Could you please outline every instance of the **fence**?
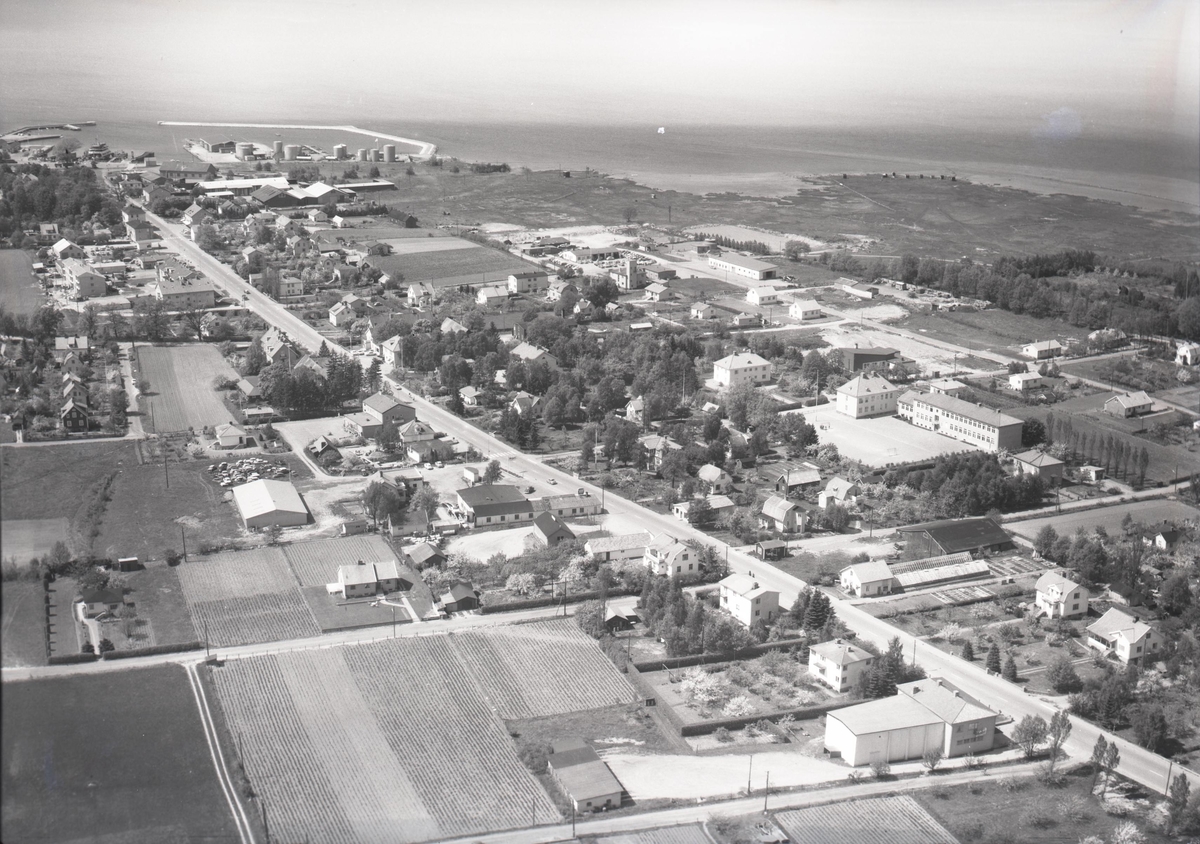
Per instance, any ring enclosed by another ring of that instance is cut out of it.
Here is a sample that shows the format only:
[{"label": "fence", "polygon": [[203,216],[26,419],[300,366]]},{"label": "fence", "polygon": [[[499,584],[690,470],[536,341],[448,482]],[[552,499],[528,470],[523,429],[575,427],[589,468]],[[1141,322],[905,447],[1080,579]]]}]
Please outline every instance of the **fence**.
[{"label": "fence", "polygon": [[803,646],[807,641],[803,638],[778,641],[755,645],[734,651],[715,654],[704,654],[661,658],[634,663],[637,669],[644,672],[665,669],[685,668],[703,664],[711,664],[753,658],[774,651]]},{"label": "fence", "polygon": [[[592,590],[555,597],[549,596],[519,601],[508,602],[501,604],[488,604],[480,607],[480,614],[489,614],[532,609],[565,604],[572,604],[590,600],[597,600],[601,597],[599,591]],[[608,598],[622,597],[640,593],[632,590],[624,589],[612,589],[607,594]]]},{"label": "fence", "polygon": [[127,650],[106,652],[101,656],[106,660],[116,660],[161,654],[178,653],[199,650],[204,648],[204,643],[197,641],[178,644],[166,644]]}]

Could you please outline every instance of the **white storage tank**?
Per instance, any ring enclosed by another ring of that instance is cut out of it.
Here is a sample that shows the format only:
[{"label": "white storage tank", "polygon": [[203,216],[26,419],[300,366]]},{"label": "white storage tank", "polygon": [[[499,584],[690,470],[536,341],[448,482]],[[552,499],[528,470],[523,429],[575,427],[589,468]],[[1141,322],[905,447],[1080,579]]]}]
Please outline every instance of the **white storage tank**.
[{"label": "white storage tank", "polygon": [[284,160],[288,160],[290,161],[299,159],[300,147],[298,144],[286,144],[283,150],[284,156]]},{"label": "white storage tank", "polygon": [[345,160],[347,157],[347,144],[338,144],[333,146],[334,158],[337,160]]},{"label": "white storage tank", "polygon": [[284,144],[282,140],[275,140],[273,144],[273,153],[276,159],[280,159],[283,157],[284,149]]},{"label": "white storage tank", "polygon": [[250,160],[254,157],[255,149],[255,144],[248,142],[238,142],[235,147],[235,154],[238,159],[245,161]]},{"label": "white storage tank", "polygon": [[364,148],[357,149],[357,159],[360,161],[368,161],[368,150]]},{"label": "white storage tank", "polygon": [[396,162],[396,146],[393,144],[387,144],[383,146],[383,160],[386,162]]}]

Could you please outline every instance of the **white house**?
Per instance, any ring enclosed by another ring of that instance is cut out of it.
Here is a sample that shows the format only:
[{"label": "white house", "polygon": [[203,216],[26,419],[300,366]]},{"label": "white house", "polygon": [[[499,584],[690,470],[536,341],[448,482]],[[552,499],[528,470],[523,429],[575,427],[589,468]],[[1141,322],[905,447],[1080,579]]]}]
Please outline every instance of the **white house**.
[{"label": "white house", "polygon": [[720,592],[720,606],[746,627],[753,627],[757,622],[768,623],[779,613],[779,593],[774,590],[765,589],[751,577],[743,574],[731,574],[719,582]]},{"label": "white house", "polygon": [[331,594],[340,594],[345,598],[366,597],[398,591],[404,586],[396,561],[392,560],[339,566],[337,583],[327,584],[326,589]]},{"label": "white house", "polygon": [[860,598],[888,594],[892,592],[894,577],[886,563],[882,561],[869,561],[853,564],[841,570],[839,574],[840,585],[843,590]]},{"label": "white house", "polygon": [[818,501],[820,509],[826,509],[831,504],[836,504],[844,506],[855,503],[861,488],[856,484],[839,477],[832,477],[828,481],[825,489],[819,494]]},{"label": "white house", "polygon": [[640,559],[644,559],[646,549],[653,537],[648,531],[638,533],[589,539],[584,545],[584,551],[599,562]]},{"label": "white house", "polygon": [[653,538],[646,546],[643,561],[654,575],[684,575],[698,572],[698,564],[692,549],[678,539],[666,533]]},{"label": "white house", "polygon": [[1140,664],[1144,661],[1151,661],[1163,651],[1164,638],[1155,628],[1113,606],[1099,619],[1087,627],[1088,645],[1106,655],[1113,654],[1124,664]]},{"label": "white house", "polygon": [[557,359],[547,350],[522,341],[510,351],[510,357],[521,360],[528,364],[538,362],[544,363],[552,369],[556,369],[558,365]]},{"label": "white house", "polygon": [[743,352],[730,355],[715,362],[713,370],[713,379],[718,387],[728,389],[747,383],[756,385],[768,383],[771,377],[771,364],[759,355],[753,353]]},{"label": "white house", "polygon": [[826,750],[853,766],[921,759],[928,750],[939,750],[948,758],[984,752],[993,747],[997,714],[943,679],[934,677],[896,685],[899,694],[828,712],[825,739]]},{"label": "white house", "polygon": [[931,381],[929,387],[931,393],[947,395],[954,397],[959,397],[961,393],[967,389],[967,384],[951,378],[944,378]]},{"label": "white house", "polygon": [[1010,374],[1008,380],[1009,388],[1018,392],[1025,392],[1043,386],[1044,382],[1042,376],[1035,372],[1022,372]]},{"label": "white house", "polygon": [[1189,342],[1182,342],[1177,345],[1175,362],[1180,365],[1193,366],[1200,364],[1200,344]]},{"label": "white house", "polygon": [[491,285],[482,287],[478,290],[476,296],[478,304],[487,306],[491,305],[495,305],[507,300],[509,296],[508,286]]},{"label": "white house", "polygon": [[1024,345],[1021,350],[1022,354],[1035,360],[1045,360],[1060,356],[1065,352],[1064,347],[1056,340],[1048,340],[1046,341],[1040,341]]},{"label": "white house", "polygon": [[509,275],[507,281],[507,290],[512,294],[536,293],[547,289],[549,285],[549,278],[547,272],[533,270]]},{"label": "white house", "polygon": [[1113,396],[1104,403],[1104,411],[1112,415],[1124,418],[1142,415],[1153,411],[1153,399],[1144,391]]},{"label": "white house", "polygon": [[731,475],[723,469],[713,464],[706,464],[698,471],[697,476],[707,492],[716,493],[727,493],[733,485],[733,480]]},{"label": "white house", "polygon": [[214,431],[218,446],[222,448],[235,448],[245,444],[246,440],[246,434],[245,430],[234,424],[230,423],[217,426]]},{"label": "white house", "polygon": [[1050,571],[1043,574],[1035,584],[1036,592],[1035,605],[1037,613],[1043,613],[1049,618],[1073,618],[1085,616],[1088,610],[1089,592],[1086,588],[1058,572]]},{"label": "white house", "polygon": [[776,288],[766,286],[752,288],[747,292],[746,299],[750,303],[761,307],[778,305],[780,302],[780,294]]},{"label": "white house", "polygon": [[813,677],[837,692],[845,693],[855,688],[862,676],[874,663],[875,657],[872,653],[836,638],[835,640],[817,644],[810,647],[809,672]]},{"label": "white house", "polygon": [[837,388],[836,410],[853,418],[861,418],[894,414],[897,410],[897,400],[901,390],[884,378],[875,376],[868,372],[864,372]]},{"label": "white house", "polygon": [[825,315],[819,303],[813,300],[794,300],[789,307],[789,316],[795,319],[802,320],[815,319]]},{"label": "white house", "polygon": [[690,311],[692,319],[706,320],[716,318],[716,309],[710,304],[701,302],[693,304]]},{"label": "white house", "polygon": [[786,533],[795,532],[803,526],[803,511],[796,502],[790,501],[786,498],[778,495],[772,495],[764,502],[759,521],[761,528]]}]

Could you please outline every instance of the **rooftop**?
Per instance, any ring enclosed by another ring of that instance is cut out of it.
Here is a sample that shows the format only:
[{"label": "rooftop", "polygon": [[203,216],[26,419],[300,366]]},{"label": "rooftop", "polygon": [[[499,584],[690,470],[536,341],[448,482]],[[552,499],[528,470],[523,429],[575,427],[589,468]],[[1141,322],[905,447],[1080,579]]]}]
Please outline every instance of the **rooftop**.
[{"label": "rooftop", "polygon": [[842,572],[850,571],[856,576],[860,583],[866,583],[891,580],[893,576],[891,570],[884,561],[868,561],[853,564],[844,568]]},{"label": "rooftop", "polygon": [[865,374],[861,374],[838,388],[836,392],[853,397],[858,397],[891,392],[895,392],[898,388],[883,378]]},{"label": "rooftop", "polygon": [[1006,531],[989,518],[985,517],[942,520],[897,528],[900,533],[926,532],[941,546],[947,554],[989,546],[1010,543],[1012,539]]},{"label": "rooftop", "polygon": [[275,480],[262,479],[233,487],[232,491],[237,505],[244,519],[248,519],[276,511],[303,513],[307,514],[307,510],[299,494],[290,482]]},{"label": "rooftop", "polygon": [[827,660],[834,662],[839,665],[845,665],[859,662],[875,658],[873,654],[863,649],[838,639],[813,645],[810,650]]},{"label": "rooftop", "polygon": [[1003,427],[1023,424],[1022,420],[976,404],[948,395],[936,393],[920,393],[910,391],[900,398],[902,402],[919,400],[923,403],[947,412],[955,413],[966,418],[996,427]]},{"label": "rooftop", "polygon": [[719,256],[713,256],[712,260],[717,260],[747,269],[757,271],[779,270],[778,266],[772,263],[733,253],[725,253]]},{"label": "rooftop", "polygon": [[588,540],[585,547],[593,554],[638,548],[647,546],[653,537],[649,532],[641,532],[637,533],[615,536],[602,537]]},{"label": "rooftop", "polygon": [[714,366],[732,370],[749,367],[766,366],[770,365],[768,361],[757,354],[751,353],[739,353],[730,355],[715,362]]}]

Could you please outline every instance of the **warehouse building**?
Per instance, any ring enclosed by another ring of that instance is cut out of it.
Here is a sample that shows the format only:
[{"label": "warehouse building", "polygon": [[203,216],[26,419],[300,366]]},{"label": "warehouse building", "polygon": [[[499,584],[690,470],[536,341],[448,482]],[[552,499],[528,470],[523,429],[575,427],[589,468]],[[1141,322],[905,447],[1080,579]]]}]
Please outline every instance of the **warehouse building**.
[{"label": "warehouse building", "polygon": [[736,254],[728,254],[719,256],[709,256],[709,263],[710,268],[753,280],[761,281],[778,278],[779,267],[775,264]]},{"label": "warehouse building", "polygon": [[980,555],[1012,550],[1016,548],[1010,535],[990,518],[984,517],[942,520],[897,528],[905,542],[903,560],[920,560],[965,552]]},{"label": "warehouse building", "polygon": [[532,522],[534,518],[534,509],[532,503],[514,486],[490,484],[483,484],[457,490],[458,504],[464,515],[465,521],[472,526],[482,526],[515,523]]},{"label": "warehouse building", "polygon": [[234,499],[246,528],[258,529],[276,526],[283,527],[308,524],[309,515],[301,497],[293,485],[286,481],[261,479],[232,488]]},{"label": "warehouse building", "polygon": [[620,808],[623,788],[604,761],[600,759],[594,749],[581,740],[567,740],[553,743],[553,752],[546,761],[549,771],[573,805],[575,812],[592,812]]},{"label": "warehouse building", "polygon": [[928,751],[938,749],[948,758],[991,750],[994,741],[997,714],[941,678],[929,678],[897,685],[898,695],[828,712],[824,747],[830,755],[839,756],[851,766],[919,759]]}]

